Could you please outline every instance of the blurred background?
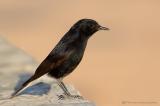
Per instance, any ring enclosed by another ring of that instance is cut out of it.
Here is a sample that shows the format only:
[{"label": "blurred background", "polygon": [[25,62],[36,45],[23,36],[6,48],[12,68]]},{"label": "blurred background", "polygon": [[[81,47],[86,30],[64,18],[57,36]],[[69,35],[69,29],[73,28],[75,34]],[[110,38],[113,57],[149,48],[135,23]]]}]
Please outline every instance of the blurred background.
[{"label": "blurred background", "polygon": [[110,31],[98,31],[89,41],[83,60],[76,70],[69,76],[65,78],[65,82],[73,84],[82,94],[86,98],[95,102],[99,106],[118,106],[123,105],[125,101],[134,102],[150,102],[159,101],[160,91],[159,92],[160,86],[159,87],[160,78],[159,76],[160,72],[160,0],[0,0],[0,34],[16,46],[22,49],[36,59],[40,63],[48,54],[56,44],[75,22],[82,18],[89,18],[94,19],[102,25],[110,28]]}]

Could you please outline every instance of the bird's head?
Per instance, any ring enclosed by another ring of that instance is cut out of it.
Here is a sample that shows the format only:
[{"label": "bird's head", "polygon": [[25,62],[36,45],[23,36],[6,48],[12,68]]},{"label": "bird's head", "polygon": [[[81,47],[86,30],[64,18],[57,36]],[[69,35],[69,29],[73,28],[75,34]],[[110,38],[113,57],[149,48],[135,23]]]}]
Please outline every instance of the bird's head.
[{"label": "bird's head", "polygon": [[71,30],[74,31],[76,31],[77,33],[77,31],[83,35],[87,36],[88,37],[89,37],[96,32],[100,30],[109,30],[109,28],[103,27],[96,22],[95,20],[89,19],[82,19],[80,20],[72,26]]}]

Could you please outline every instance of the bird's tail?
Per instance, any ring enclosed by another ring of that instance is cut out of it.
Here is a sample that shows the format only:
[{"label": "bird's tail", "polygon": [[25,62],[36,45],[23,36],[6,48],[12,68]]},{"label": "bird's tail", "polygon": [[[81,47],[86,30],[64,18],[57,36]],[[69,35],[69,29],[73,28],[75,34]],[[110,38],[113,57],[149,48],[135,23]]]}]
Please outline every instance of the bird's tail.
[{"label": "bird's tail", "polygon": [[10,98],[12,98],[16,96],[18,92],[22,90],[24,88],[32,81],[38,78],[33,75],[32,77],[27,80],[27,81],[22,84],[20,88],[15,91],[11,96]]}]

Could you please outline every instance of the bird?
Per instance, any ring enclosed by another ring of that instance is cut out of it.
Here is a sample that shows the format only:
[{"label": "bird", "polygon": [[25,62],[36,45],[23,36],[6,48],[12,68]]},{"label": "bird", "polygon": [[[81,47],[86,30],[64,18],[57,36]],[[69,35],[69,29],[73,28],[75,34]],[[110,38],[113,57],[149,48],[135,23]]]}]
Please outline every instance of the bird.
[{"label": "bird", "polygon": [[19,92],[31,82],[37,79],[46,74],[55,79],[56,79],[57,83],[64,93],[64,95],[59,95],[59,98],[64,98],[64,96],[68,97],[69,98],[82,98],[81,96],[77,95],[72,95],[68,90],[63,81],[64,77],[68,76],[71,72],[73,72],[76,67],[78,66],[82,59],[84,54],[85,49],[87,45],[88,39],[95,33],[100,30],[109,30],[109,28],[102,26],[96,21],[92,19],[83,18],[85,19],[81,19],[78,21],[70,28],[68,32],[64,34],[64,35],[57,44],[54,48],[49,54],[42,62],[38,67],[33,75],[26,81],[13,93],[12,93],[10,98],[12,98],[16,96]]}]

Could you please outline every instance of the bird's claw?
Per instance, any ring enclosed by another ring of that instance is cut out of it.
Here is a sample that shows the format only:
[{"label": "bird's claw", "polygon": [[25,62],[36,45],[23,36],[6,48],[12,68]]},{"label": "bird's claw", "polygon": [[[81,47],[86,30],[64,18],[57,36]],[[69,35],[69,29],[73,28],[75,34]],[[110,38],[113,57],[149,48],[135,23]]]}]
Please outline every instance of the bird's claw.
[{"label": "bird's claw", "polygon": [[79,99],[84,99],[82,96],[78,95],[71,95],[72,98]]},{"label": "bird's claw", "polygon": [[84,99],[82,96],[78,95],[56,95],[58,96],[58,100],[63,100],[67,98],[72,99]]},{"label": "bird's claw", "polygon": [[63,95],[56,95],[58,96],[58,100],[64,100],[65,98],[65,96]]}]

